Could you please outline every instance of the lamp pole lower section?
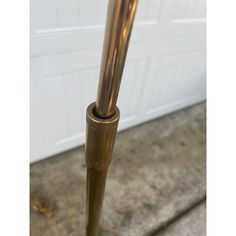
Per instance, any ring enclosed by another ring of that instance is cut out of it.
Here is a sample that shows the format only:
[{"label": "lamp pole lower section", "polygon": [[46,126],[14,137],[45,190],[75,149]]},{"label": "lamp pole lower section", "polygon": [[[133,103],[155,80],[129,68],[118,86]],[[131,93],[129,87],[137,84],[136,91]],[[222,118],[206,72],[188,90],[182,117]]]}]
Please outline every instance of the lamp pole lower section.
[{"label": "lamp pole lower section", "polygon": [[138,0],[109,0],[107,19],[100,74],[97,98],[96,102],[89,105],[87,109],[87,131],[85,156],[87,165],[87,178],[86,229],[86,236],[98,236],[99,232],[99,223],[106,180],[107,170],[110,163],[118,125],[119,117],[119,109],[116,107],[122,75],[130,37],[136,10],[137,6]]},{"label": "lamp pole lower section", "polygon": [[106,181],[107,172],[107,168],[101,171],[98,171],[92,168],[88,168],[87,171],[87,204],[86,208],[87,208],[86,230],[86,235],[89,236],[95,236],[99,235],[99,224],[101,213],[103,199]]},{"label": "lamp pole lower section", "polygon": [[85,155],[87,167],[87,184],[86,209],[87,207],[86,216],[86,236],[98,236],[99,232],[99,224],[106,181],[107,171],[109,165],[111,161],[112,154],[120,115],[118,107],[116,107],[114,115],[110,118],[106,119],[102,119],[97,117],[95,111],[95,103],[93,103],[88,106],[87,111],[87,134],[86,139]]}]

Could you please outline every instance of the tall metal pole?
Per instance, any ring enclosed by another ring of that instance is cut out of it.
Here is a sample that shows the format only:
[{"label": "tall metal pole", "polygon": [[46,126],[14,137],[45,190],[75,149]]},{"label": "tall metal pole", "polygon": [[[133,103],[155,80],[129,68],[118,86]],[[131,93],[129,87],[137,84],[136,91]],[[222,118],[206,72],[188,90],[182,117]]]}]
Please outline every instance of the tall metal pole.
[{"label": "tall metal pole", "polygon": [[110,0],[108,10],[104,44],[98,90],[97,101],[89,105],[87,109],[87,131],[85,155],[87,166],[87,185],[86,214],[86,236],[98,236],[99,232],[99,224],[101,213],[104,192],[108,167],[110,163],[120,115],[119,110],[116,106],[121,80],[131,32],[138,0]]}]

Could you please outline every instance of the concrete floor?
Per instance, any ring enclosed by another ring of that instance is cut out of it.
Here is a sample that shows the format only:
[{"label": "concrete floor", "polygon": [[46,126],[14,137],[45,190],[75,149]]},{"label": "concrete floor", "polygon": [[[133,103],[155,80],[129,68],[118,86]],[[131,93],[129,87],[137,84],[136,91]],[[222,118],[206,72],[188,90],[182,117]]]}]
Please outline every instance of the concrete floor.
[{"label": "concrete floor", "polygon": [[[114,150],[113,159],[109,171],[104,202],[101,229],[101,236],[130,236],[153,235],[157,234],[162,235],[158,230],[175,218],[204,199],[206,194],[205,169],[205,125],[205,104],[200,104],[155,120],[118,134]],[[80,147],[70,151],[31,165],[31,236],[83,236],[85,225],[85,196],[86,168],[84,158],[84,147]],[[199,231],[192,229],[188,223],[188,218],[182,223],[175,223],[180,226],[168,226],[173,233],[163,235],[179,235],[204,236],[193,232],[204,232],[205,222],[203,215],[196,213],[202,224],[199,223]],[[187,231],[180,233],[175,233],[184,229]]]},{"label": "concrete floor", "polygon": [[153,236],[205,236],[206,234],[206,223],[205,225],[206,219],[206,203],[205,201],[195,207],[188,212],[181,216],[162,230],[161,230]]}]

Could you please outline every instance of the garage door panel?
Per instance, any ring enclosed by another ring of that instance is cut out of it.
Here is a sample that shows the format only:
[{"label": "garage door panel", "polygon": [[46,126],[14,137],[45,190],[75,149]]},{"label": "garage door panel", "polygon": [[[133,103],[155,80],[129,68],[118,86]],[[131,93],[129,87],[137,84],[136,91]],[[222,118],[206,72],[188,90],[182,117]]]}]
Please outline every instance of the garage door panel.
[{"label": "garage door panel", "polygon": [[[66,0],[54,1],[56,0],[40,1],[32,0],[31,13],[31,56],[34,57],[64,53],[69,53],[84,50],[101,49],[103,40],[104,32],[105,19],[107,7],[107,0],[91,0],[87,1],[83,0]],[[138,7],[133,32],[131,38],[131,44],[139,44],[154,41],[171,40],[205,35],[205,0],[199,0],[188,1],[182,0],[176,1],[174,0],[140,0]]]},{"label": "garage door panel", "polygon": [[206,12],[206,4],[205,0],[190,0],[192,1],[186,0],[177,0],[179,1],[173,0],[163,0],[163,3],[160,17],[162,22],[163,21],[170,21],[179,20],[198,19],[205,18]]},{"label": "garage door panel", "polygon": [[[90,28],[96,26],[104,27],[105,23],[107,10],[108,6],[108,0],[85,0],[43,0],[39,1],[32,1],[31,8],[31,24],[33,33],[42,32],[49,32],[54,30],[55,28],[61,31],[77,28],[78,29]],[[146,22],[155,21],[159,18],[159,15],[162,4],[162,0],[140,0],[138,6],[136,18],[136,24],[142,24]]]},{"label": "garage door panel", "polygon": [[[87,105],[95,100],[96,96],[102,52],[105,17],[108,0],[54,0],[42,1],[32,0],[31,9],[31,127],[31,160],[35,161],[69,149],[84,143],[86,122],[85,118]],[[201,0],[186,1],[162,0],[140,0],[139,5],[123,75],[118,103],[121,113],[121,120],[119,126],[119,130],[125,129],[200,101],[205,100],[205,12],[205,1]]]},{"label": "garage door panel", "polygon": [[[68,32],[61,32],[39,33],[32,35],[31,40],[31,56],[35,57],[58,54],[62,54],[86,50],[93,50],[102,48],[104,33],[104,28],[92,28],[85,30],[72,30]],[[141,44],[149,42],[167,41],[174,40],[189,38],[193,39],[196,37],[205,36],[205,21],[177,21],[170,24],[165,23],[165,24],[150,23],[134,27],[133,33],[131,37],[131,44]]]}]

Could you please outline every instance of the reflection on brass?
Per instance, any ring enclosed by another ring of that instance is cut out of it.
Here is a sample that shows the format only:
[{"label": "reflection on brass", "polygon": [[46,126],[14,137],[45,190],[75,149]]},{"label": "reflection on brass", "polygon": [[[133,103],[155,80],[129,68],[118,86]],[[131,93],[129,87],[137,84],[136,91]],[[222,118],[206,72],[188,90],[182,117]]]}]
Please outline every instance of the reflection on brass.
[{"label": "reflection on brass", "polygon": [[86,236],[98,236],[99,232],[99,223],[101,212],[107,173],[108,167],[111,161],[112,153],[119,120],[119,110],[116,106],[117,99],[126,56],[127,52],[128,44],[131,32],[138,0],[110,0],[109,3],[106,28],[105,37],[99,82],[98,94],[96,103],[90,104],[87,109],[87,132],[85,153],[87,168],[87,188],[86,211]]},{"label": "reflection on brass", "polygon": [[97,114],[101,117],[109,117],[114,114],[123,70],[127,51],[128,45],[133,23],[137,5],[138,0],[110,0],[108,10],[107,21],[103,51],[100,74],[98,92],[96,104],[96,110]]}]

